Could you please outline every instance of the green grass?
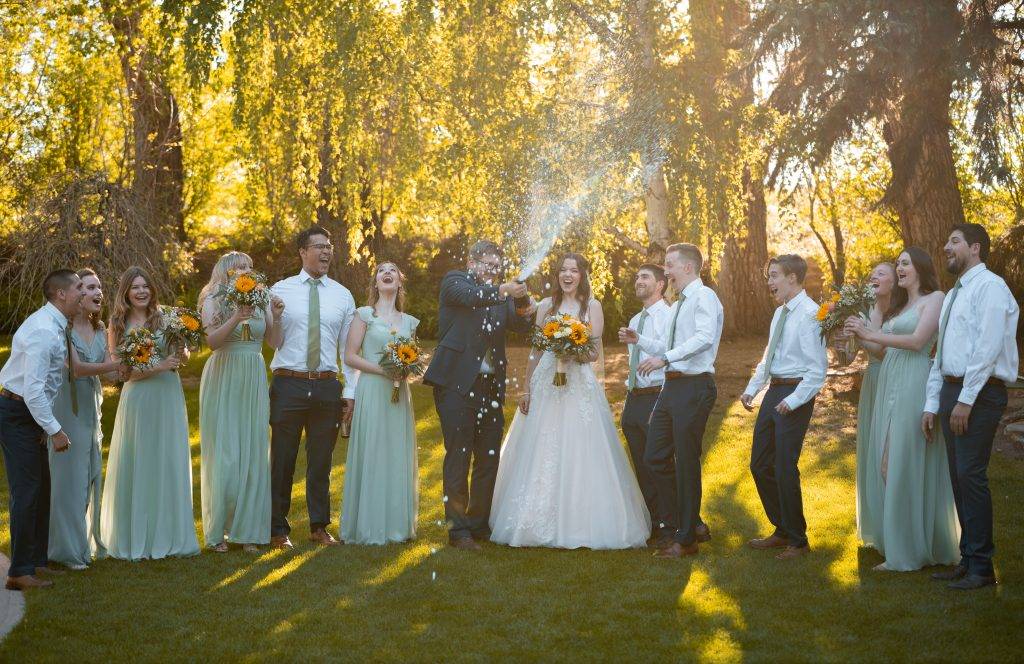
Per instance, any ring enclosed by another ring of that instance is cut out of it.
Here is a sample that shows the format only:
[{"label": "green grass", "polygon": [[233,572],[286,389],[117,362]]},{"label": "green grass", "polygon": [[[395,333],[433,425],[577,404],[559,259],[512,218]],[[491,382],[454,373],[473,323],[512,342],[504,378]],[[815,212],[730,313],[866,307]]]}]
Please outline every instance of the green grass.
[{"label": "green grass", "polygon": [[[802,459],[804,496],[813,556],[784,563],[744,547],[744,541],[767,528],[747,466],[752,420],[735,401],[759,349],[755,342],[723,345],[719,381],[720,397],[706,436],[704,512],[715,538],[695,559],[655,562],[647,551],[603,552],[511,549],[487,544],[478,555],[448,549],[442,524],[440,432],[428,390],[415,388],[421,495],[418,540],[408,545],[319,549],[304,541],[307,526],[300,466],[293,509],[294,552],[203,554],[197,558],[131,563],[107,560],[61,578],[53,589],[29,594],[26,619],[0,646],[0,658],[9,661],[62,660],[307,659],[318,656],[351,659],[453,660],[504,658],[544,660],[602,659],[789,660],[1005,660],[1019,658],[1024,610],[1020,462],[997,454],[990,468],[996,515],[998,588],[958,595],[929,580],[927,573],[881,574],[870,571],[881,559],[872,551],[859,549],[854,530],[854,393],[843,387],[820,403]],[[201,357],[184,371],[191,417],[197,527],[199,518],[197,388]],[[345,441],[337,446],[331,489],[336,522],[344,471]],[[117,397],[109,394],[104,407],[105,431],[111,426]],[[6,511],[0,545],[7,548]],[[621,368],[621,350],[611,359]],[[620,408],[621,391],[611,396]]]}]

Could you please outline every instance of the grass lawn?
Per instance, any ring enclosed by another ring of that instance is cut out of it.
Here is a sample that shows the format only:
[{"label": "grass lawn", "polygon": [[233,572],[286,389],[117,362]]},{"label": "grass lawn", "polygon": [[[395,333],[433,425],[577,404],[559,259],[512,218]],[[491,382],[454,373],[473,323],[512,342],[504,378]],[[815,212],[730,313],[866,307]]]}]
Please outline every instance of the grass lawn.
[{"label": "grass lawn", "polygon": [[[605,552],[513,549],[487,544],[479,555],[448,549],[442,520],[440,431],[428,389],[415,387],[421,494],[418,539],[408,546],[317,548],[308,543],[301,453],[292,518],[296,550],[258,555],[202,553],[199,557],[134,563],[107,560],[61,578],[54,588],[29,594],[26,618],[0,645],[0,659],[7,661],[65,660],[306,659],[314,658],[436,660],[513,658],[536,660],[611,659],[787,660],[1017,660],[1024,645],[1024,538],[1019,511],[1024,498],[1020,477],[1024,461],[996,454],[989,473],[995,502],[998,588],[958,595],[929,580],[927,572],[895,574],[870,571],[881,559],[874,551],[859,548],[855,533],[854,480],[855,389],[851,377],[834,377],[819,402],[801,464],[812,556],[786,563],[742,546],[747,539],[768,530],[748,468],[752,421],[736,400],[764,341],[724,344],[719,355],[719,398],[705,440],[703,513],[715,538],[697,557],[679,561],[654,561],[648,551]],[[199,528],[198,377],[204,354],[184,371],[192,433],[195,514]],[[344,474],[345,440],[335,450],[332,492],[336,525]],[[8,551],[6,482],[1,482],[0,547]],[[625,359],[621,347],[609,349],[610,375],[621,375]],[[111,431],[117,395],[109,392],[104,407],[104,431]],[[619,411],[624,390],[611,388],[613,407]]]}]

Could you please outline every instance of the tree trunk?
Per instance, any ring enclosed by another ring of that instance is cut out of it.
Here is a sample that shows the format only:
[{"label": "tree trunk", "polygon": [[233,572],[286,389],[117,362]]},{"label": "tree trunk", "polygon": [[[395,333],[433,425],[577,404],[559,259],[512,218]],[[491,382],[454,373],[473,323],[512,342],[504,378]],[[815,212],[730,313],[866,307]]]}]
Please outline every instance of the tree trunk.
[{"label": "tree trunk", "polygon": [[766,288],[763,271],[768,259],[767,244],[767,210],[763,185],[759,177],[755,177],[748,168],[744,168],[743,181],[745,196],[745,222],[726,234],[718,285],[719,295],[726,313],[723,334],[730,337],[764,333],[770,322],[773,310]]},{"label": "tree trunk", "polygon": [[[725,311],[724,334],[731,337],[765,333],[773,311],[765,286],[763,271],[768,258],[767,245],[767,212],[762,174],[763,166],[753,170],[745,165],[738,171],[741,133],[749,130],[743,124],[743,113],[754,101],[752,78],[745,76],[736,78],[730,63],[730,45],[749,21],[749,8],[746,0],[690,0],[690,11],[697,70],[706,73],[700,84],[703,92],[697,95],[701,121],[713,145],[708,160],[716,172],[705,175],[702,180],[706,199],[712,207],[712,231],[723,237],[723,252],[718,282],[718,292]],[[740,220],[731,218],[728,191],[738,185],[742,187],[743,216]]]},{"label": "tree trunk", "polygon": [[945,274],[943,249],[952,225],[965,221],[963,206],[949,135],[951,124],[949,109],[953,80],[945,49],[936,48],[921,55],[932,75],[917,77],[908,83],[901,97],[892,103],[885,116],[883,133],[892,170],[892,177],[883,200],[893,208],[899,219],[903,242],[908,246],[919,246],[931,254],[940,277]]},{"label": "tree trunk", "polygon": [[[671,234],[669,226],[669,210],[668,189],[664,168],[664,154],[659,150],[656,139],[642,149],[641,159],[644,176],[645,212],[645,223],[648,234],[647,260],[651,262],[662,262],[666,248],[671,242]],[[636,37],[638,49],[630,105],[644,110],[649,104],[651,82],[657,79],[657,63],[654,40],[657,29],[653,18],[649,0],[637,0],[628,14],[632,24],[630,29]]]},{"label": "tree trunk", "polygon": [[184,175],[181,127],[178,104],[164,76],[162,64],[140,29],[147,6],[140,2],[132,2],[125,6],[117,6],[113,0],[105,0],[102,4],[118,45],[119,57],[132,114],[133,126],[133,180],[131,189],[139,217],[152,227],[166,229],[179,242],[188,241],[184,220],[183,185]]}]

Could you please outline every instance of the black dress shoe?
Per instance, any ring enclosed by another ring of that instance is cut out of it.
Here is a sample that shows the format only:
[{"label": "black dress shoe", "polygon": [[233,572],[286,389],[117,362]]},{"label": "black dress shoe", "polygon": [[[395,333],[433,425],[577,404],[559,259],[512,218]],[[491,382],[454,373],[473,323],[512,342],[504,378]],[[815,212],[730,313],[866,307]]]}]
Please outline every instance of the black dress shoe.
[{"label": "black dress shoe", "polygon": [[967,575],[967,570],[965,566],[961,565],[956,565],[956,566],[948,570],[933,573],[931,576],[932,579],[938,581],[955,581],[961,579]]},{"label": "black dress shoe", "polygon": [[984,576],[972,574],[968,574],[961,579],[947,585],[948,589],[961,590],[972,590],[982,588],[988,586],[994,586],[997,582],[994,576]]}]

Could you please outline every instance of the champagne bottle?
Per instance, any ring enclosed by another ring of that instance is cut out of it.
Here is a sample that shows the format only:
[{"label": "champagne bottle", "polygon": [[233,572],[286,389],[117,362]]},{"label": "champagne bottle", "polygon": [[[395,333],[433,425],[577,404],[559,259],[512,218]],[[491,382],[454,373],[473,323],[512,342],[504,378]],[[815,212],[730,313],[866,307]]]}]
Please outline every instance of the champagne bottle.
[{"label": "champagne bottle", "polygon": [[[514,305],[518,314],[523,315],[528,311],[532,304],[529,295],[525,295],[513,298]],[[518,278],[514,281],[519,284],[523,284],[525,282],[520,278]]]}]

